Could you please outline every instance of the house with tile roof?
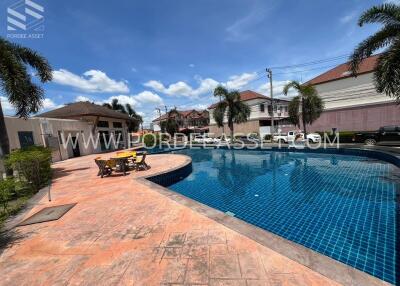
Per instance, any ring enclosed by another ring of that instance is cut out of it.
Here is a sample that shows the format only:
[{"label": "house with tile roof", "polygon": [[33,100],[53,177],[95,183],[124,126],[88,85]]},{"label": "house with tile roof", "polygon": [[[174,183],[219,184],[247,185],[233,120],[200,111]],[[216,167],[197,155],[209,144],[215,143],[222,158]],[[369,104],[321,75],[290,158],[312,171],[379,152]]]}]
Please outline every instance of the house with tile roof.
[{"label": "house with tile roof", "polygon": [[[5,116],[5,121],[11,149],[17,149],[31,145],[40,145],[48,147],[52,149],[52,153],[53,161],[58,161],[74,157],[128,147],[128,122],[133,119],[126,114],[89,102],[76,102],[64,106],[38,115],[27,120],[16,117]],[[98,142],[98,144],[88,144],[88,142]],[[91,136],[95,141],[90,141]]]},{"label": "house with tile roof", "polygon": [[[190,110],[177,110],[177,114],[170,115],[175,118],[179,126],[179,132],[187,134],[195,132],[196,133],[201,133],[208,132],[209,118],[209,112],[206,110],[197,110],[194,109]],[[162,122],[168,120],[168,113],[157,118],[152,121],[153,125],[153,130],[159,131]]]},{"label": "house with tile roof", "polygon": [[314,85],[325,104],[325,110],[319,119],[308,128],[311,131],[330,131],[333,129],[340,131],[368,131],[377,130],[380,126],[395,125],[400,125],[400,106],[395,103],[394,99],[382,93],[378,93],[375,88],[373,75],[379,55],[374,55],[362,61],[357,72],[357,77],[353,77],[349,71],[349,63],[344,63],[308,81],[307,83]]},{"label": "house with tile roof", "polygon": [[[285,127],[290,125],[287,120],[288,116],[288,105],[289,101],[280,99],[274,99],[274,110],[272,110],[272,103],[271,98],[250,90],[240,92],[240,99],[250,107],[251,113],[247,122],[239,124],[234,124],[234,129],[235,133],[241,133],[245,134],[252,133],[257,133],[263,135],[271,134],[271,120],[273,114],[274,118],[275,133],[280,132]],[[218,103],[214,103],[208,107],[210,114],[210,120],[209,133],[219,137],[223,133],[229,134],[229,130],[226,117],[224,121],[224,127],[218,127],[212,115]]]}]

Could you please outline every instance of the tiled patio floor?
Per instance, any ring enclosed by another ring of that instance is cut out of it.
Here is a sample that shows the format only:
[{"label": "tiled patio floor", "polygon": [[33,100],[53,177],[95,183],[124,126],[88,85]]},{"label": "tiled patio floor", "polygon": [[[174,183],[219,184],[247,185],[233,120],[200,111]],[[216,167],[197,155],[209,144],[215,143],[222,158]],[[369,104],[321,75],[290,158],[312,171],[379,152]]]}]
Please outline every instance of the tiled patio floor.
[{"label": "tiled patio floor", "polygon": [[162,195],[134,178],[135,176],[158,172],[182,164],[187,158],[179,155],[150,155],[148,160],[152,168],[146,172],[132,173],[127,176],[119,176],[102,179],[96,176],[97,168],[93,161],[94,155],[68,160],[53,165],[56,171],[52,189],[53,200],[50,204],[44,196],[39,204],[27,213],[26,217],[44,207],[75,202],[79,203],[60,220],[17,228],[19,238],[0,255],[0,285],[186,285],[297,285],[339,285],[327,278],[182,205]]}]

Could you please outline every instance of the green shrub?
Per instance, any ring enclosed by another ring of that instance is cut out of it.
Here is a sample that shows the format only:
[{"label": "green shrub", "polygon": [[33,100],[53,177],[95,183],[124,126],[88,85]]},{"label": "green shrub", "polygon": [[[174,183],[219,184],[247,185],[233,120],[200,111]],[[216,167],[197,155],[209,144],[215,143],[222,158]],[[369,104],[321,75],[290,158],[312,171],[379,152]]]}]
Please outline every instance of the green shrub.
[{"label": "green shrub", "polygon": [[[338,135],[340,144],[341,143],[352,143],[353,141],[352,142],[353,137],[356,132],[352,131],[339,131],[335,133]],[[328,137],[331,141],[334,139],[334,136],[331,131],[326,131],[324,132],[315,132],[319,134],[320,134],[323,139],[324,137],[324,133],[326,133]]]},{"label": "green shrub", "polygon": [[33,190],[31,191],[37,192],[41,188],[46,185],[51,178],[51,149],[40,146],[30,146],[30,147],[13,151],[10,154],[6,160],[6,163],[9,167],[18,172],[19,179],[26,182],[28,186]]},{"label": "green shrub", "polygon": [[272,135],[271,134],[267,134],[264,136],[264,140],[268,141],[272,140]]},{"label": "green shrub", "polygon": [[8,204],[12,197],[15,192],[15,184],[14,179],[8,178],[9,179],[0,180],[0,203],[3,208],[4,213],[8,213]]},{"label": "green shrub", "polygon": [[149,133],[151,134],[144,134],[142,138],[142,140],[143,144],[147,147],[153,147],[159,144],[160,139],[160,135],[159,134],[155,134]]}]

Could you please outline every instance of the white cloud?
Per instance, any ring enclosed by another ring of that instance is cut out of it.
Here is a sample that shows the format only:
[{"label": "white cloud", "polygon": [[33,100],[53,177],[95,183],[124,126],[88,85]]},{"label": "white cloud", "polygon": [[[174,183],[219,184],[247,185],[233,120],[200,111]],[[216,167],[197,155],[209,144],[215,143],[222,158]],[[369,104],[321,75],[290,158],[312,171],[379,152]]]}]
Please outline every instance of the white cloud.
[{"label": "white cloud", "polygon": [[56,105],[53,100],[49,99],[50,98],[45,98],[42,103],[43,105],[43,109],[48,109],[55,108],[56,106]]},{"label": "white cloud", "polygon": [[[0,95],[0,99],[3,111],[8,114],[15,112],[15,109],[10,102],[9,102],[7,97],[1,96]],[[45,98],[42,102],[42,108],[40,109],[44,110],[56,108],[60,107],[56,104],[55,104],[53,100],[49,98]]]},{"label": "white cloud", "polygon": [[[290,82],[290,81],[286,80],[288,81],[273,81],[273,92],[274,98],[277,97],[281,97],[284,99],[288,99],[293,96],[297,94],[292,90],[289,91],[288,96],[285,96],[283,93],[283,88],[286,84]],[[267,96],[270,96],[270,83],[268,82],[259,86],[256,90],[258,92]]]},{"label": "white cloud", "polygon": [[350,22],[358,16],[358,11],[354,11],[340,18],[339,20],[342,24],[346,24]]},{"label": "white cloud", "polygon": [[155,93],[154,93],[150,91],[144,91],[132,97],[136,100],[136,101],[142,104],[149,103],[149,104],[162,105],[163,103],[163,101],[161,97]]},{"label": "white cloud", "polygon": [[115,92],[128,93],[129,89],[125,81],[117,81],[108,77],[104,72],[97,70],[91,70],[87,71],[81,76],[75,74],[67,70],[63,69],[58,70],[53,72],[53,82],[63,85],[70,86],[86,92],[103,92],[108,93]]},{"label": "white cloud", "polygon": [[385,0],[384,3],[387,4],[393,4],[400,5],[400,0]]},{"label": "white cloud", "polygon": [[193,64],[189,64],[190,69],[191,68],[194,68],[196,66]]},{"label": "white cloud", "polygon": [[1,96],[0,95],[1,106],[5,113],[6,112],[13,111],[14,109],[10,102],[9,102],[7,97]]},{"label": "white cloud", "polygon": [[144,91],[134,95],[120,95],[112,96],[102,101],[96,103],[98,104],[109,103],[114,99],[118,99],[118,102],[123,105],[128,104],[135,108],[140,107],[152,106],[150,107],[159,106],[164,104],[162,98],[158,95],[157,94],[150,91]]},{"label": "white cloud", "polygon": [[159,81],[153,80],[144,83],[144,86],[149,87],[158,92],[173,96],[193,97],[196,98],[201,95],[212,92],[218,85],[222,85],[229,89],[241,89],[257,77],[257,73],[242,73],[244,74],[231,76],[227,82],[219,82],[211,78],[207,78],[203,79],[200,77],[195,77],[199,84],[197,88],[194,88],[182,81],[179,81],[166,86]]},{"label": "white cloud", "polygon": [[85,96],[80,95],[75,98],[75,102],[78,102],[83,101],[81,102],[91,101],[91,99]]},{"label": "white cloud", "polygon": [[228,81],[224,84],[223,85],[227,87],[229,89],[240,89],[245,86],[251,81],[255,79],[257,77],[257,73],[253,72],[255,73],[244,73],[240,75],[235,75],[230,77]]},{"label": "white cloud", "polygon": [[132,67],[131,70],[133,72],[137,72],[137,69],[134,67]]}]

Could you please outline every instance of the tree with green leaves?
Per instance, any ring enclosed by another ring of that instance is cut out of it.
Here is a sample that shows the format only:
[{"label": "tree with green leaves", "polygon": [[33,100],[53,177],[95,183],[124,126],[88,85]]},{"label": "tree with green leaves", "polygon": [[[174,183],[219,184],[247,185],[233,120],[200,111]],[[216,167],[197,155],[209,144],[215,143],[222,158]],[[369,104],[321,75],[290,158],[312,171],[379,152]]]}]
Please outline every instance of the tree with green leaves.
[{"label": "tree with green leaves", "polygon": [[[33,82],[31,74],[27,67],[33,68],[37,72],[36,75],[41,82],[44,83],[52,80],[52,68],[45,58],[35,51],[30,49],[6,40],[0,37],[0,85],[3,93],[10,103],[16,110],[16,115],[23,118],[27,118],[32,113],[36,113],[41,109],[44,98],[44,90],[38,85]],[[6,129],[3,111],[0,103],[0,149],[2,155],[9,154],[10,149],[9,140]]]},{"label": "tree with green leaves", "polygon": [[238,124],[246,122],[250,116],[250,110],[249,106],[241,101],[240,94],[238,91],[233,91],[229,92],[225,87],[219,86],[214,89],[214,96],[220,98],[220,100],[217,104],[213,112],[213,117],[216,122],[218,127],[224,127],[224,119],[226,115],[231,136],[231,140],[235,139],[234,138],[234,124]]},{"label": "tree with green leaves", "polygon": [[386,48],[383,53],[379,55],[376,68],[374,75],[376,90],[381,93],[385,93],[389,96],[395,98],[400,105],[400,6],[395,4],[388,3],[372,7],[363,13],[358,20],[358,25],[361,27],[366,24],[381,24],[382,28],[377,32],[360,43],[356,48],[350,57],[350,70],[355,77],[357,75],[357,71],[362,60],[370,56],[375,52],[383,48]]},{"label": "tree with green leaves", "polygon": [[166,132],[170,134],[172,136],[179,131],[179,126],[181,122],[181,115],[177,109],[175,108],[169,111],[167,116],[167,120],[161,122],[161,130],[162,132]]},{"label": "tree with green leaves", "polygon": [[292,81],[284,86],[283,92],[286,96],[291,88],[292,89],[296,90],[299,95],[294,97],[289,104],[288,110],[289,114],[289,121],[293,124],[300,127],[300,118],[303,125],[305,136],[307,133],[306,125],[311,124],[318,119],[322,113],[324,108],[324,104],[322,99],[318,95],[318,93],[314,86],[310,85],[302,85],[296,81]]},{"label": "tree with green leaves", "polygon": [[129,117],[131,117],[132,120],[128,123],[128,128],[129,132],[136,132],[139,130],[140,124],[144,123],[142,117],[138,114],[136,112],[128,102],[125,106],[126,113],[127,113]]},{"label": "tree with green leaves", "polygon": [[118,111],[122,113],[127,114],[127,111],[126,111],[124,106],[123,105],[119,103],[118,99],[114,98],[115,99],[112,99],[111,103],[104,103],[103,106],[113,110]]}]

